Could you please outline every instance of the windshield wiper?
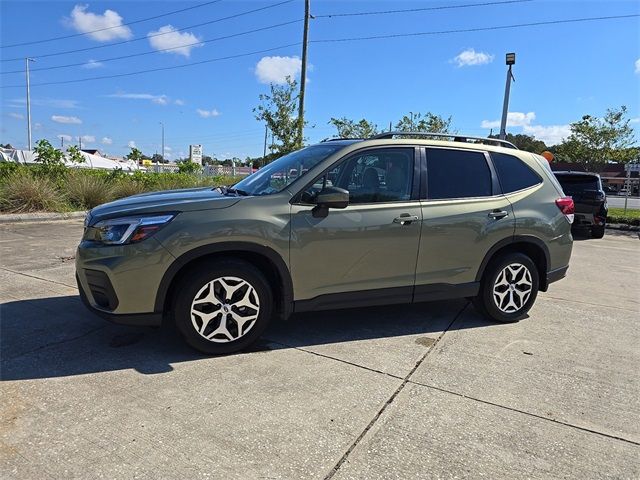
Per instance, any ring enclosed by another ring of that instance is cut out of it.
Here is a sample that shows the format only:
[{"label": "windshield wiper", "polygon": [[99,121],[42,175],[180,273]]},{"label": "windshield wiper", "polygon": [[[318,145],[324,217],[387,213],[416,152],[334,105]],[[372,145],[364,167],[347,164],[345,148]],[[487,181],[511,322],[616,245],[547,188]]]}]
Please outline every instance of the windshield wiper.
[{"label": "windshield wiper", "polygon": [[221,186],[219,187],[215,187],[224,195],[247,196],[251,195],[249,193],[243,190],[225,186]]}]

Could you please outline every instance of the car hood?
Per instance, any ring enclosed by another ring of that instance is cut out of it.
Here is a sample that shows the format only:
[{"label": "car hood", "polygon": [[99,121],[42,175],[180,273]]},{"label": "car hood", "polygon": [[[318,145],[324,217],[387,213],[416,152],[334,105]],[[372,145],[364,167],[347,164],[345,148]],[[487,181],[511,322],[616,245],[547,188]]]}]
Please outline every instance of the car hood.
[{"label": "car hood", "polygon": [[135,195],[97,206],[89,212],[89,224],[93,224],[100,220],[129,215],[202,210],[227,208],[240,201],[242,197],[223,195],[219,190],[206,187],[199,188],[172,190]]}]

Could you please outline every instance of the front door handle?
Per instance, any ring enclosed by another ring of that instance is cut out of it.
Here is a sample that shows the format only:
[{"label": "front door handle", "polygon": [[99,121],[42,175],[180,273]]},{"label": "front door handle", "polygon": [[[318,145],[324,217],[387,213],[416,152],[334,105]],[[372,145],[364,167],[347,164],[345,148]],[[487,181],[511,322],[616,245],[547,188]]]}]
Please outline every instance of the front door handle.
[{"label": "front door handle", "polygon": [[418,221],[418,216],[407,214],[406,213],[394,218],[393,222],[395,223],[399,223],[401,225],[411,224],[411,222],[416,221]]},{"label": "front door handle", "polygon": [[489,212],[488,216],[491,218],[496,219],[500,219],[508,216],[508,212],[503,210],[495,210],[491,212]]}]

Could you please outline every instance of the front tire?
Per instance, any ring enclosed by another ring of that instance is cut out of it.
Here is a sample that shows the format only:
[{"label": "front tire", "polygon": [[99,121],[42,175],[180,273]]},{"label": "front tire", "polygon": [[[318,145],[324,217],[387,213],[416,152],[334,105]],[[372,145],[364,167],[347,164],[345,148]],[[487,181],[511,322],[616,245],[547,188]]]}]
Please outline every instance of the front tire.
[{"label": "front tire", "polygon": [[491,262],[485,271],[478,296],[474,298],[473,303],[477,310],[484,315],[498,322],[509,323],[520,320],[529,311],[536,299],[539,287],[539,280],[538,271],[535,264],[527,255],[520,253],[508,253],[497,258]]},{"label": "front tire", "polygon": [[600,239],[604,237],[605,233],[605,226],[603,225],[593,225],[591,229],[591,237],[595,239]]},{"label": "front tire", "polygon": [[219,355],[232,353],[243,350],[257,340],[267,327],[271,317],[273,302],[272,291],[263,274],[249,263],[238,260],[225,260],[203,265],[184,276],[174,301],[176,326],[190,346],[206,354]]}]

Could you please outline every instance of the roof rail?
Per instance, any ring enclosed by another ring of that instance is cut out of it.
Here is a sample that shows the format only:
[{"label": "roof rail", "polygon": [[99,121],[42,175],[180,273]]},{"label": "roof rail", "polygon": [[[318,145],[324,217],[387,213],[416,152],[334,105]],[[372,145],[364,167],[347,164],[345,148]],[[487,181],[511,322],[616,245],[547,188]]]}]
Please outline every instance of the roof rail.
[{"label": "roof rail", "polygon": [[364,140],[364,138],[358,137],[340,138],[342,137],[331,137],[321,140],[321,143],[334,141],[349,140]]},{"label": "roof rail", "polygon": [[389,132],[385,132],[369,137],[369,140],[376,139],[392,139],[393,137],[408,136],[414,136],[431,138],[432,137],[438,137],[440,138],[445,137],[452,138],[452,141],[461,142],[467,142],[470,140],[474,140],[481,143],[491,144],[508,148],[518,149],[514,144],[505,140],[490,138],[470,136],[459,134],[443,133],[421,132],[397,131],[393,131]]}]

